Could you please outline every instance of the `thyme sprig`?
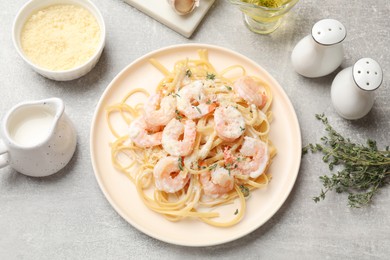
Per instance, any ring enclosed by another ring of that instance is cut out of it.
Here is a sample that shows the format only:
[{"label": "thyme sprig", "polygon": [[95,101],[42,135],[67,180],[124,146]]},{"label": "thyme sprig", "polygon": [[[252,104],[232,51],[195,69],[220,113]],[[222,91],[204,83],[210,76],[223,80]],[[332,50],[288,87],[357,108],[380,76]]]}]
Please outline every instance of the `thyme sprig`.
[{"label": "thyme sprig", "polygon": [[369,204],[380,188],[388,184],[390,177],[390,156],[389,145],[383,150],[378,150],[376,142],[372,140],[367,140],[367,145],[357,144],[344,137],[332,128],[324,114],[318,115],[317,113],[316,118],[321,121],[324,125],[328,135],[321,138],[322,144],[310,144],[303,148],[303,155],[309,151],[314,152],[320,152],[324,155],[322,158],[323,162],[327,163],[332,172],[335,166],[338,165],[340,170],[330,176],[324,175],[319,177],[323,185],[320,195],[313,198],[316,203],[325,199],[327,192],[334,190],[338,193],[346,192],[349,194],[348,199],[348,205],[354,208],[358,208]]}]

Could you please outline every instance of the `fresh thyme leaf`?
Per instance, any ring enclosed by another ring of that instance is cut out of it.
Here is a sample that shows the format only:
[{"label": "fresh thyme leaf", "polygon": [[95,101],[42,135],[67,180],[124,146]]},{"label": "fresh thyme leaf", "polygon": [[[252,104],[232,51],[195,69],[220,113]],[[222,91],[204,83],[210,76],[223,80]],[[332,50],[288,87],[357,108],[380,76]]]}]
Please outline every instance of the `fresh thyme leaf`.
[{"label": "fresh thyme leaf", "polygon": [[234,213],[234,215],[237,215],[239,211],[238,210],[237,208]]},{"label": "fresh thyme leaf", "polygon": [[201,110],[196,106],[195,107],[200,114],[202,114]]},{"label": "fresh thyme leaf", "polygon": [[241,131],[245,131],[245,126],[244,128],[240,126]]},{"label": "fresh thyme leaf", "polygon": [[324,175],[319,177],[324,187],[318,196],[313,198],[314,202],[318,202],[325,199],[327,192],[334,190],[338,193],[346,192],[349,194],[348,199],[348,205],[354,208],[358,208],[369,204],[380,188],[389,184],[390,174],[390,152],[387,147],[384,151],[378,150],[375,140],[367,140],[367,145],[357,144],[335,131],[324,114],[317,114],[316,118],[324,124],[327,135],[321,138],[322,144],[309,144],[303,148],[302,153],[304,154],[311,150],[312,153],[319,152],[323,154],[322,160],[329,166],[331,172],[337,164],[340,171],[334,172],[330,176]]},{"label": "fresh thyme leaf", "polygon": [[180,114],[180,113],[176,108],[175,112],[176,114],[176,119],[180,121],[181,121],[182,117],[183,118]]},{"label": "fresh thyme leaf", "polygon": [[178,166],[181,172],[182,171],[185,170],[183,168],[183,164],[182,157],[179,157],[178,160]]},{"label": "fresh thyme leaf", "polygon": [[207,73],[206,78],[210,80],[214,80],[215,78],[215,74],[209,73]]},{"label": "fresh thyme leaf", "polygon": [[248,197],[249,196],[249,192],[250,192],[248,187],[244,186],[245,185],[240,185],[239,187],[244,196],[244,197]]},{"label": "fresh thyme leaf", "polygon": [[232,89],[233,88],[229,86],[225,86],[230,92]]},{"label": "fresh thyme leaf", "polygon": [[218,164],[214,164],[208,167],[210,168],[208,169],[212,170],[216,168]]},{"label": "fresh thyme leaf", "polygon": [[192,75],[192,73],[190,69],[187,69],[186,71],[186,75],[187,77],[191,77]]},{"label": "fresh thyme leaf", "polygon": [[177,93],[173,94],[177,97],[179,97],[181,96]]}]

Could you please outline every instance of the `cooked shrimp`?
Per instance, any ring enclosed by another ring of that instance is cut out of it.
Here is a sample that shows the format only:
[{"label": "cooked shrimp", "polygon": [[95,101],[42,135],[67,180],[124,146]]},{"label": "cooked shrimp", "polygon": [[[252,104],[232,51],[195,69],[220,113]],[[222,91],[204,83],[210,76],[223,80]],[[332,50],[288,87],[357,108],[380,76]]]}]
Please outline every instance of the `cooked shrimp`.
[{"label": "cooked shrimp", "polygon": [[237,109],[232,106],[225,107],[219,107],[214,111],[214,115],[215,129],[218,136],[222,139],[226,141],[231,142],[240,137],[244,133],[245,129],[245,120],[241,113]]},{"label": "cooked shrimp", "polygon": [[203,85],[202,81],[196,81],[191,84],[185,86],[178,92],[177,101],[177,109],[187,117],[191,119],[195,119],[200,118],[209,113],[213,111],[215,107],[215,104],[209,102],[203,89]]},{"label": "cooked shrimp", "polygon": [[261,140],[246,136],[242,145],[240,152],[245,158],[238,163],[238,168],[242,174],[248,175],[252,178],[256,178],[261,175],[264,171],[268,163],[269,159],[268,149],[268,145]]},{"label": "cooked shrimp", "polygon": [[254,104],[259,107],[263,107],[266,103],[267,99],[267,96],[260,90],[262,89],[258,82],[257,82],[252,78],[248,76],[243,76],[236,80],[233,86],[236,91],[240,97],[247,101],[249,103]]},{"label": "cooked shrimp", "polygon": [[205,195],[215,198],[221,197],[226,194],[233,189],[234,185],[234,178],[232,174],[226,169],[222,167],[218,166],[215,170],[211,172],[202,173],[200,177],[200,181],[203,187],[203,192],[204,190]]},{"label": "cooked shrimp", "polygon": [[[186,120],[184,124],[178,120],[174,118],[167,124],[163,131],[162,136],[162,145],[164,149],[168,153],[173,156],[186,156],[190,154],[193,149],[196,136],[196,125],[194,121],[190,120]],[[181,139],[182,135],[184,137]]]},{"label": "cooked shrimp", "polygon": [[129,127],[129,136],[132,141],[138,146],[144,148],[160,145],[161,144],[162,136],[162,132],[161,132],[150,133],[150,131],[143,117],[139,117],[132,122]]},{"label": "cooked shrimp", "polygon": [[153,127],[166,125],[171,119],[175,117],[176,103],[176,99],[172,96],[168,96],[162,97],[162,94],[155,94],[150,97],[145,106],[144,111],[145,111],[144,115],[147,125]]},{"label": "cooked shrimp", "polygon": [[186,174],[180,170],[179,161],[179,157],[168,156],[160,159],[155,166],[153,172],[156,188],[161,191],[164,191],[168,193],[173,193],[178,191],[184,188],[190,178],[190,174]]},{"label": "cooked shrimp", "polygon": [[233,165],[233,164],[237,163],[237,158],[232,152],[229,148],[230,147],[225,147],[223,151],[223,155],[225,164]]}]

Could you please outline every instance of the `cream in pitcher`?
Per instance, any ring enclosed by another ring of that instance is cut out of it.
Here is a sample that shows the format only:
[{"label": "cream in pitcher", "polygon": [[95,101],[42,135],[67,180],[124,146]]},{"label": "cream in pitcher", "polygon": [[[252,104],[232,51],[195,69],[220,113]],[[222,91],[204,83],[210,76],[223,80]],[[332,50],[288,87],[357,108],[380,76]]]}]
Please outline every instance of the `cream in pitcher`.
[{"label": "cream in pitcher", "polygon": [[64,112],[64,104],[62,100],[58,98],[51,98],[44,100],[22,103],[11,109],[4,118],[1,128],[0,153],[0,168],[9,165],[16,170],[26,175],[37,177],[46,176],[50,175],[60,170],[69,162],[75,150],[76,144],[76,132],[72,123]]}]

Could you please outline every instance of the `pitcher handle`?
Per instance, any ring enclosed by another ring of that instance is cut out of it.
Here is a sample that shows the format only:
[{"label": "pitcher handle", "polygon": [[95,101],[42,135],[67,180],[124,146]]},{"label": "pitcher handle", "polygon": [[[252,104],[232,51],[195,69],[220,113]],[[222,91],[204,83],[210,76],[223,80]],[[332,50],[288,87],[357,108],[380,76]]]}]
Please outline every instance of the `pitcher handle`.
[{"label": "pitcher handle", "polygon": [[2,140],[0,138],[0,168],[2,168],[8,165],[9,164],[8,153],[8,149]]}]

